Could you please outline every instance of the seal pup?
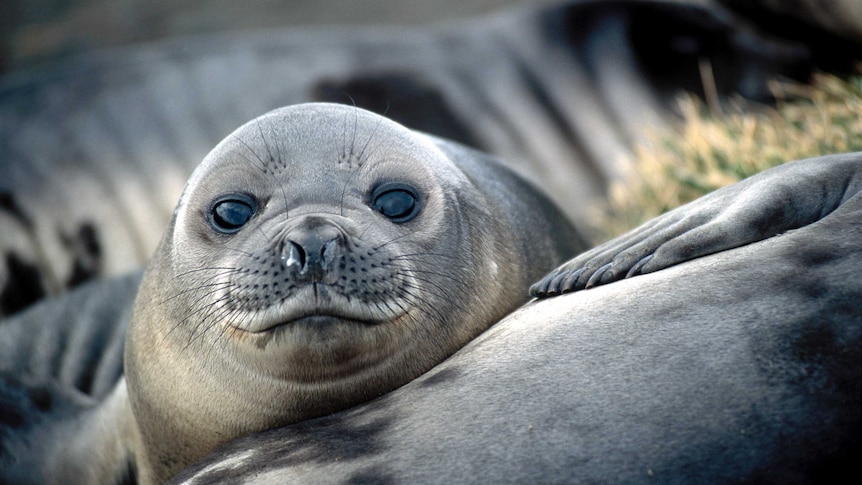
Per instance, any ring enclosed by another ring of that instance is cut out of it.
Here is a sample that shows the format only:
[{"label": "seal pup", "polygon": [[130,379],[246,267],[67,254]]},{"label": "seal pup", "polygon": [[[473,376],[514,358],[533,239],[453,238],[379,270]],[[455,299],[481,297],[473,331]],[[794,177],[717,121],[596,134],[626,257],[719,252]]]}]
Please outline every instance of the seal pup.
[{"label": "seal pup", "polygon": [[245,124],[216,146],[192,175],[180,199],[171,222],[147,268],[134,305],[125,348],[125,377],[102,403],[53,427],[58,430],[81,429],[74,446],[52,448],[52,455],[40,465],[38,481],[66,481],[69,467],[76,466],[84,482],[104,482],[126,471],[131,461],[141,483],[163,482],[222,443],[242,435],[337,411],[379,396],[419,376],[528,299],[528,284],[585,246],[579,235],[543,194],[501,164],[478,152],[407,129],[373,113],[342,105],[310,104],[279,109]]}]

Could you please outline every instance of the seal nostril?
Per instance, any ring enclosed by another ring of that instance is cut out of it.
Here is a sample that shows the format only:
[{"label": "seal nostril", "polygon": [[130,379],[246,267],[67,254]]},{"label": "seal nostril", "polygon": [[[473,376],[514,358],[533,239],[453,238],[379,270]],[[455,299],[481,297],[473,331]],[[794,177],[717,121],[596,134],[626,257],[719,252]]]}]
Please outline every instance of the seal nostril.
[{"label": "seal nostril", "polygon": [[334,249],[337,243],[337,238],[334,238],[329,241],[325,243],[321,249],[321,262],[325,265],[329,263],[334,254]]},{"label": "seal nostril", "polygon": [[304,269],[306,262],[306,255],[304,249],[298,244],[292,241],[288,241],[287,244],[286,251],[282,251],[282,260],[287,268]]}]

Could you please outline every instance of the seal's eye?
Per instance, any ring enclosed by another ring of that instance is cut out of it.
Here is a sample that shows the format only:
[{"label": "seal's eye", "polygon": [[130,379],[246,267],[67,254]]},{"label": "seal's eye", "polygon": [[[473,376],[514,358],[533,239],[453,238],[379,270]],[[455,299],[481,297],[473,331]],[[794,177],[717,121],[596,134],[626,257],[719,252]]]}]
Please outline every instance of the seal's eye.
[{"label": "seal's eye", "polygon": [[250,197],[240,194],[234,194],[220,198],[210,208],[209,219],[211,224],[215,230],[224,234],[231,234],[240,230],[252,217],[256,213],[257,205]]},{"label": "seal's eye", "polygon": [[409,185],[400,183],[387,183],[376,188],[372,194],[371,201],[373,208],[395,223],[402,223],[411,220],[419,214],[420,204],[416,189]]}]

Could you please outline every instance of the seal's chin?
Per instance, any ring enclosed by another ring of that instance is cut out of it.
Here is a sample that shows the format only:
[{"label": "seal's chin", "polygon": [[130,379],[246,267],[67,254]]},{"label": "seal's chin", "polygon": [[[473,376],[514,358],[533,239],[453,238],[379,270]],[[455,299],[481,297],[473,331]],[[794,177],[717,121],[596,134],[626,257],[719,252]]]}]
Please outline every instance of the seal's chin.
[{"label": "seal's chin", "polygon": [[290,318],[271,318],[248,321],[246,325],[235,325],[226,321],[227,331],[218,332],[220,338],[230,341],[231,359],[280,381],[302,386],[311,385],[318,390],[331,385],[340,386],[344,380],[351,381],[372,378],[382,372],[381,366],[390,366],[392,357],[402,354],[406,326],[400,324],[407,313],[397,314],[391,318],[368,318],[360,312],[339,312],[323,311],[319,308],[307,308],[302,313],[292,312]]}]

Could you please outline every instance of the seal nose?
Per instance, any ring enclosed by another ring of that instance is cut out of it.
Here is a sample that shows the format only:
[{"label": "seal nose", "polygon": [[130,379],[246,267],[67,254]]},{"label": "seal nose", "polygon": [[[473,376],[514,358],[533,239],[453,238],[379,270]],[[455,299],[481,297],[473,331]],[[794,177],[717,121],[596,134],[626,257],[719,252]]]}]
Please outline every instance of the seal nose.
[{"label": "seal nose", "polygon": [[311,227],[307,225],[292,231],[283,242],[281,259],[286,267],[301,276],[308,276],[318,278],[329,268],[333,260],[337,258],[342,238],[340,231],[331,224],[316,224]]}]

